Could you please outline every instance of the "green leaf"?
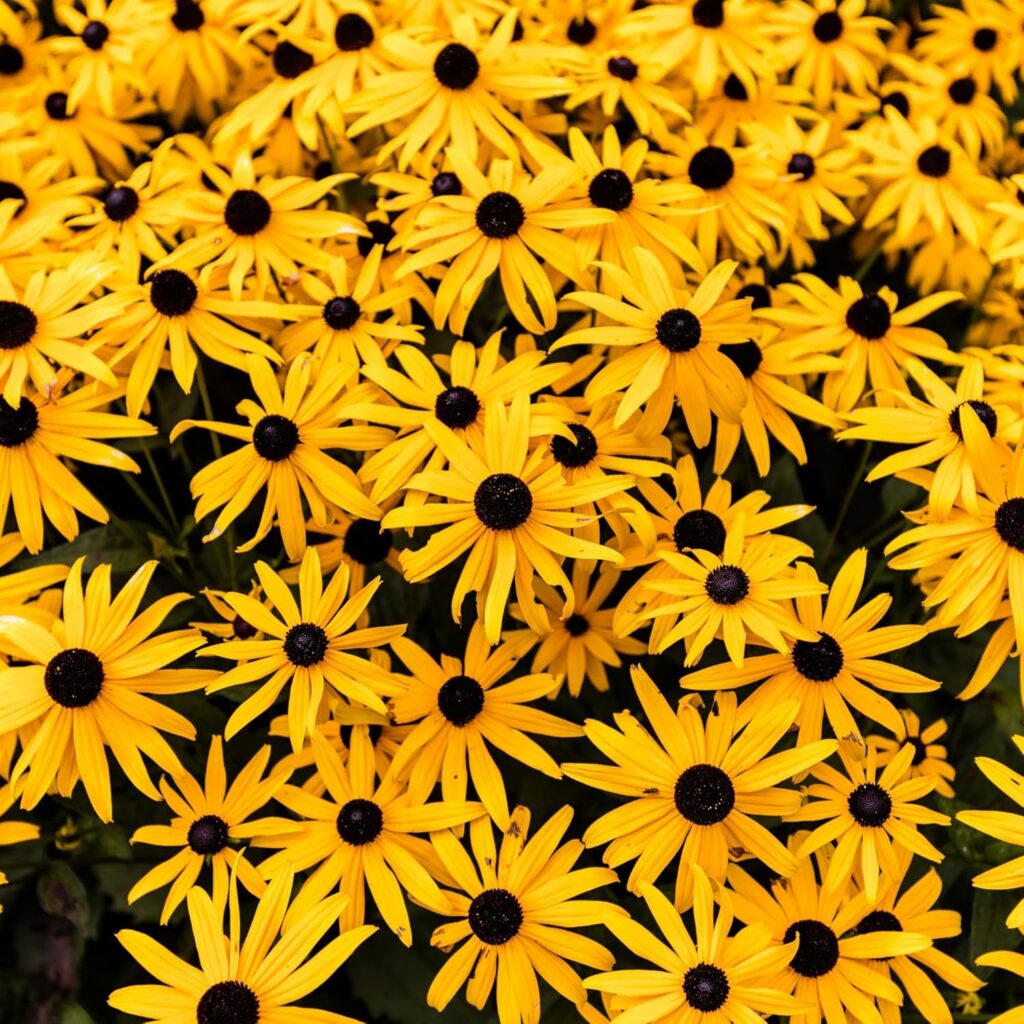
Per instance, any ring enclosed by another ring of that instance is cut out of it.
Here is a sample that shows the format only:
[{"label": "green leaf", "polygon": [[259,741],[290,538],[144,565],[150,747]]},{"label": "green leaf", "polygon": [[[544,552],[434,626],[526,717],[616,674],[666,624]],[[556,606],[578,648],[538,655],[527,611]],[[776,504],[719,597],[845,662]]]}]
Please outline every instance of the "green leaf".
[{"label": "green leaf", "polygon": [[84,934],[87,928],[89,915],[88,896],[85,885],[65,862],[56,862],[39,879],[37,885],[37,894],[40,906],[49,914],[70,921],[79,934]]}]

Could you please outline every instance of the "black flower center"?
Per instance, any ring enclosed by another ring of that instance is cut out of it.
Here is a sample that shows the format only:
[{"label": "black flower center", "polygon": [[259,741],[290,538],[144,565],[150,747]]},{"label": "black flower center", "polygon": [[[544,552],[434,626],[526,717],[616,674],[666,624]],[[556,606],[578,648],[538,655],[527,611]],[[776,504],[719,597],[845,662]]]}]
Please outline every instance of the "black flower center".
[{"label": "black flower center", "polygon": [[752,302],[751,308],[754,310],[764,308],[770,308],[771,304],[771,299],[769,289],[765,285],[757,283],[750,283],[741,287],[737,293],[737,299],[751,298]]},{"label": "black flower center", "polygon": [[24,67],[24,57],[20,49],[8,42],[0,42],[0,75],[9,76],[17,75]]},{"label": "black flower center", "polygon": [[517,935],[523,923],[524,918],[523,911],[518,899],[508,890],[501,888],[484,889],[470,904],[468,915],[469,924],[476,937],[483,943],[496,946],[505,944]]},{"label": "black flower center", "polygon": [[16,183],[4,180],[0,180],[0,202],[13,199],[23,203],[28,199],[23,189]]},{"label": "black flower center", "polygon": [[730,73],[724,82],[723,91],[724,95],[729,99],[740,102],[745,102],[749,97],[747,89],[743,83],[734,73]]},{"label": "black flower center", "polygon": [[252,639],[257,633],[257,629],[252,625],[237,614],[231,622],[232,632],[235,638],[242,640]]},{"label": "black flower center", "polygon": [[392,532],[381,527],[379,522],[363,519],[355,519],[351,524],[345,534],[342,545],[344,553],[350,558],[359,563],[368,566],[384,560],[392,549]]},{"label": "black flower center", "polygon": [[844,30],[844,25],[841,17],[835,10],[819,14],[813,26],[813,34],[819,42],[830,43],[840,38]]},{"label": "black flower center", "polygon": [[791,943],[794,939],[799,938],[799,946],[789,966],[798,974],[806,978],[818,978],[828,974],[834,969],[839,959],[839,943],[835,932],[823,922],[812,919],[805,919],[793,923],[787,929],[783,938],[785,944]]},{"label": "black flower center", "polygon": [[161,314],[168,317],[182,316],[191,311],[198,297],[198,290],[194,281],[185,272],[175,269],[158,271],[151,280],[150,295],[151,305]]},{"label": "black flower center", "polygon": [[998,418],[995,409],[986,402],[979,400],[969,400],[955,407],[949,414],[949,423],[950,427],[960,440],[963,440],[960,409],[964,405],[968,405],[973,409],[977,416],[988,432],[990,438],[995,435],[998,424]]},{"label": "black flower center", "polygon": [[222,818],[216,815],[210,814],[201,817],[192,823],[188,830],[187,839],[189,847],[196,853],[202,855],[211,855],[221,852],[228,845],[228,825]]},{"label": "black flower center", "polygon": [[345,13],[340,16],[336,23],[334,35],[336,45],[339,50],[347,52],[356,51],[371,46],[375,37],[374,30],[367,20],[358,14],[352,13]]},{"label": "black flower center", "polygon": [[497,531],[512,530],[523,525],[529,519],[533,506],[532,494],[527,484],[513,474],[497,473],[487,477],[479,484],[474,496],[474,510],[481,523],[489,529]]},{"label": "black flower center", "polygon": [[666,311],[659,318],[656,325],[656,338],[668,350],[673,353],[680,353],[692,350],[698,345],[701,339],[701,323],[698,317],[687,309],[678,308]]},{"label": "black flower center", "polygon": [[581,46],[586,46],[596,38],[597,29],[593,22],[585,16],[579,20],[574,19],[570,23],[567,30],[567,38],[571,42]]},{"label": "black flower center", "polygon": [[38,323],[35,313],[28,307],[18,302],[7,300],[0,300],[0,350],[9,350],[17,348],[28,343],[35,334]]},{"label": "black flower center", "polygon": [[686,971],[683,980],[683,989],[687,1001],[692,1008],[702,1013],[714,1013],[724,1006],[729,997],[730,987],[727,975],[719,966],[706,963],[699,963]]},{"label": "black flower center", "polygon": [[578,613],[572,613],[564,622],[565,629],[571,637],[579,637],[588,632],[590,628],[590,624],[586,617]]},{"label": "black flower center", "polygon": [[462,194],[462,184],[458,176],[452,172],[441,172],[434,177],[431,186],[431,191],[433,196],[456,196]]},{"label": "black flower center", "polygon": [[550,445],[553,458],[561,465],[566,468],[580,468],[589,464],[598,454],[597,440],[591,430],[582,424],[568,424],[569,429],[575,438],[575,443],[560,435],[554,435]]},{"label": "black flower center", "polygon": [[623,56],[611,57],[607,62],[607,69],[610,75],[624,81],[630,82],[636,79],[639,73],[639,68],[630,58]]},{"label": "black flower center", "polygon": [[881,932],[902,932],[903,928],[898,918],[889,911],[880,909],[869,912],[859,923],[854,930],[855,934],[867,934]]},{"label": "black flower center", "polygon": [[1009,546],[1019,551],[1024,551],[1024,497],[1014,497],[1005,501],[997,508],[994,519],[994,526],[1001,540]]},{"label": "black flower center", "polygon": [[829,682],[838,675],[844,664],[844,654],[838,642],[829,634],[822,632],[818,641],[798,640],[794,643],[791,654],[793,665],[804,678],[818,682]]},{"label": "black flower center", "polygon": [[252,189],[238,189],[228,198],[224,212],[225,223],[231,231],[240,236],[250,236],[258,234],[269,224],[272,212],[269,202],[257,191]]},{"label": "black flower center", "polygon": [[949,85],[948,90],[949,97],[957,104],[962,105],[970,104],[977,92],[977,87],[975,81],[970,77],[965,77],[956,80]]},{"label": "black flower center", "polygon": [[171,21],[175,28],[181,32],[196,31],[204,25],[205,17],[199,3],[194,0],[176,0],[175,11],[171,17]]},{"label": "black flower center", "polygon": [[998,36],[996,31],[990,28],[982,28],[975,31],[972,40],[974,47],[981,52],[990,52],[996,45],[998,40]]},{"label": "black flower center", "polygon": [[259,1001],[255,993],[244,983],[237,981],[226,981],[216,983],[207,990],[200,999],[196,1009],[196,1024],[258,1024],[260,1018]]},{"label": "black flower center", "polygon": [[734,363],[746,379],[751,378],[759,368],[763,360],[763,354],[759,345],[751,339],[741,343],[723,345],[720,351]]},{"label": "black flower center", "polygon": [[339,811],[336,823],[337,833],[343,841],[354,846],[361,846],[373,842],[383,831],[383,813],[379,805],[368,799],[356,798],[345,803]]},{"label": "black flower center", "polygon": [[634,195],[633,187],[629,178],[622,170],[615,168],[608,168],[601,171],[591,180],[588,190],[588,196],[593,206],[618,212],[626,209],[631,205]]},{"label": "black flower center", "polygon": [[350,330],[361,317],[362,311],[358,301],[350,296],[336,296],[325,303],[322,312],[323,318],[327,325],[334,330]]},{"label": "black flower center", "polygon": [[122,222],[132,217],[137,211],[139,207],[139,198],[135,190],[128,186],[117,186],[107,191],[103,198],[104,212],[111,221]]},{"label": "black flower center", "polygon": [[815,170],[815,163],[813,158],[809,154],[803,153],[797,153],[792,156],[787,166],[787,173],[800,175],[801,179],[806,181],[813,177]]},{"label": "black flower center", "polygon": [[696,509],[683,513],[673,526],[673,540],[677,550],[681,553],[688,549],[696,549],[705,550],[719,557],[724,550],[726,538],[726,527],[718,515],[703,509]]},{"label": "black flower center", "polygon": [[942,178],[948,174],[951,164],[950,150],[936,144],[928,147],[921,152],[917,159],[917,166],[919,171],[926,176],[934,178]]},{"label": "black flower center", "polygon": [[457,675],[447,679],[438,691],[437,702],[438,708],[447,721],[457,727],[463,727],[476,718],[483,709],[485,698],[483,689],[477,680],[467,675]]},{"label": "black flower center", "polygon": [[39,424],[38,411],[34,403],[27,396],[22,396],[17,407],[13,407],[4,399],[0,397],[0,448],[14,448],[23,445],[35,434]]},{"label": "black flower center", "polygon": [[104,23],[97,21],[91,21],[86,24],[81,34],[81,38],[86,47],[93,51],[97,51],[101,49],[109,37],[109,29]]},{"label": "black flower center", "polygon": [[725,187],[733,177],[735,168],[732,158],[726,150],[718,146],[708,145],[697,151],[689,161],[688,172],[692,183],[705,190],[716,190]]},{"label": "black flower center", "polygon": [[848,797],[848,808],[855,821],[863,827],[881,827],[890,817],[892,810],[892,801],[888,792],[875,783],[862,783],[853,789]]},{"label": "black flower center", "polygon": [[323,628],[316,624],[303,622],[291,627],[287,632],[283,644],[284,653],[290,662],[296,666],[305,667],[320,663],[328,650],[328,638]]},{"label": "black flower center", "polygon": [[313,56],[289,41],[285,40],[278,43],[273,53],[272,61],[275,72],[281,77],[287,79],[295,79],[312,68],[314,63]]},{"label": "black flower center", "polygon": [[893,91],[881,99],[881,106],[883,109],[887,106],[891,106],[905,118],[909,118],[910,109],[909,100],[903,92],[897,91]]},{"label": "black flower center", "polygon": [[861,337],[871,341],[883,338],[889,331],[891,324],[891,311],[884,299],[876,293],[872,292],[864,295],[853,302],[847,310],[845,321],[848,328]]},{"label": "black flower center", "polygon": [[395,230],[387,220],[372,220],[364,224],[370,232],[370,236],[359,236],[356,243],[359,254],[364,258],[370,255],[373,248],[378,245],[382,246],[385,251],[395,236]]},{"label": "black flower center", "polygon": [[750,587],[750,580],[747,574],[741,568],[731,565],[723,565],[711,571],[705,581],[705,590],[711,600],[720,605],[730,606],[739,603],[748,595]]},{"label": "black flower center", "polygon": [[728,775],[719,767],[707,764],[697,764],[686,769],[677,779],[674,790],[674,800],[676,808],[685,819],[696,825],[709,826],[723,821],[733,809],[735,802],[735,789]]},{"label": "black flower center", "polygon": [[277,462],[289,457],[301,441],[296,423],[280,414],[270,414],[262,418],[255,426],[253,432],[253,445],[257,454],[268,461]]},{"label": "black flower center", "polygon": [[712,29],[720,27],[724,22],[724,5],[723,0],[697,0],[692,9],[692,17],[694,24],[703,28]]},{"label": "black flower center", "polygon": [[481,408],[481,404],[476,394],[469,388],[459,385],[454,385],[440,393],[435,400],[434,413],[438,420],[451,429],[463,429],[476,422]]},{"label": "black flower center", "polygon": [[[352,742],[353,724],[341,724],[339,727],[339,736],[346,748],[351,748]],[[368,725],[367,735],[371,745],[375,747],[381,737],[383,730],[383,726],[374,724]]]},{"label": "black flower center", "polygon": [[516,234],[525,222],[525,211],[521,203],[515,196],[503,191],[498,191],[489,194],[482,199],[477,207],[475,217],[477,226],[486,237],[497,239],[507,239]]},{"label": "black flower center", "polygon": [[449,43],[443,47],[435,59],[433,69],[437,81],[443,86],[449,89],[459,91],[469,88],[476,80],[480,71],[479,61],[473,52],[460,43]]},{"label": "black flower center", "polygon": [[48,694],[55,703],[66,708],[80,708],[89,705],[99,696],[105,678],[103,664],[95,654],[83,648],[71,648],[60,652],[47,663],[44,675],[44,684]]},{"label": "black flower center", "polygon": [[70,115],[67,108],[68,100],[67,94],[63,92],[52,92],[45,98],[44,105],[47,114],[51,119],[61,121],[68,119]]}]

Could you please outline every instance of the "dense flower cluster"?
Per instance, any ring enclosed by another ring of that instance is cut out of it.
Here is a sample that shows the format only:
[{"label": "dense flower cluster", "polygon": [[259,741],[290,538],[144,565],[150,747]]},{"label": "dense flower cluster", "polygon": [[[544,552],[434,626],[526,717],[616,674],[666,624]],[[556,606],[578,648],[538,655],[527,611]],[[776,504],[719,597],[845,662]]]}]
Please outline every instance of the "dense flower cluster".
[{"label": "dense flower cluster", "polygon": [[[416,986],[414,1020],[464,998],[499,1024],[754,1024],[768,1017],[803,1024],[952,1024],[954,1011],[1024,1022],[1024,902],[983,903],[984,892],[1024,889],[1024,777],[1003,762],[1024,726],[1024,124],[1013,124],[1024,63],[1022,0],[963,0],[960,6],[864,0],[421,0],[0,0],[0,845],[17,844],[4,901],[77,928],[79,970],[41,996],[0,977],[0,1012],[47,1022],[115,1012],[162,1024],[353,1024],[353,1015],[395,1019],[388,989]],[[101,950],[101,996],[89,996],[84,947]],[[972,875],[978,891],[967,941],[957,945]],[[389,982],[357,984],[376,950]]]}]

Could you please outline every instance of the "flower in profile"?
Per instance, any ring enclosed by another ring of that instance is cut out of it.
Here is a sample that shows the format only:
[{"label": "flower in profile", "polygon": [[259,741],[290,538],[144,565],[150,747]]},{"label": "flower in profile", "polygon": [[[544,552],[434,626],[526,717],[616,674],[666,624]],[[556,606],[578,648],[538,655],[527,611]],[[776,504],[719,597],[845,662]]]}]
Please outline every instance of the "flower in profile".
[{"label": "flower in profile", "polygon": [[751,854],[785,877],[796,869],[796,859],[755,817],[794,813],[800,805],[800,793],[777,785],[821,762],[837,748],[834,740],[820,740],[770,755],[795,720],[799,708],[795,701],[780,701],[753,726],[737,721],[735,694],[721,693],[704,722],[692,698],[681,700],[675,713],[648,675],[636,665],[630,670],[636,692],[653,732],[653,736],[627,710],[615,715],[616,728],[591,718],[585,725],[586,737],[612,761],[612,765],[565,764],[562,769],[569,778],[631,800],[597,819],[583,835],[587,846],[609,844],[602,859],[612,868],[636,860],[626,885],[635,893],[643,883],[654,883],[678,854],[674,901],[679,910],[689,907],[693,899],[693,873],[689,866],[697,864],[715,881],[723,883],[730,859]]},{"label": "flower in profile", "polygon": [[407,781],[413,801],[426,800],[440,778],[444,801],[464,800],[470,779],[478,796],[499,828],[506,829],[510,822],[505,782],[488,746],[552,778],[561,779],[562,772],[550,755],[531,738],[531,734],[560,737],[582,736],[581,727],[538,709],[527,706],[529,702],[556,692],[560,681],[550,673],[540,672],[501,682],[532,645],[533,637],[521,635],[490,649],[479,621],[470,629],[463,660],[442,654],[439,663],[419,645],[404,637],[392,641],[392,649],[411,674],[396,677],[403,690],[389,700],[391,717],[397,724],[416,723],[396,754],[391,771]]},{"label": "flower in profile", "polygon": [[273,879],[291,864],[298,870],[313,868],[292,903],[284,927],[288,932],[328,899],[335,887],[347,898],[335,912],[343,932],[364,923],[366,888],[385,922],[407,947],[413,942],[404,889],[419,904],[441,914],[447,903],[434,878],[447,876],[428,842],[416,834],[446,831],[487,813],[481,803],[461,801],[426,803],[412,801],[404,785],[391,774],[376,783],[373,749],[365,732],[353,730],[346,762],[321,734],[314,733],[311,740],[316,768],[325,789],[322,797],[289,784],[278,793],[277,801],[301,818],[290,834],[258,837],[254,845],[278,850],[260,865],[265,878]]},{"label": "flower in profile", "polygon": [[250,421],[247,426],[213,421],[181,420],[170,433],[171,442],[187,430],[198,426],[246,443],[243,447],[212,462],[197,473],[190,484],[193,496],[198,498],[195,515],[200,520],[215,509],[221,509],[204,542],[220,537],[266,486],[267,494],[255,535],[236,550],[249,551],[270,533],[276,519],[289,560],[299,561],[307,547],[303,498],[307,501],[314,525],[326,525],[330,506],[337,504],[347,513],[376,521],[382,516],[379,508],[366,496],[353,470],[328,454],[326,450],[375,450],[391,439],[391,432],[378,427],[338,424],[349,418],[347,408],[368,397],[366,393],[346,387],[358,372],[356,367],[341,363],[312,378],[316,361],[301,355],[288,368],[284,395],[267,360],[249,354],[245,359],[250,381],[259,401],[244,400],[235,408]]},{"label": "flower in profile", "polygon": [[949,754],[946,746],[938,742],[947,732],[948,726],[944,719],[937,719],[923,729],[919,716],[909,709],[901,709],[900,713],[904,728],[892,738],[878,735],[871,735],[866,738],[867,745],[875,749],[878,766],[883,767],[893,759],[905,743],[910,743],[914,748],[914,756],[911,763],[911,778],[920,775],[932,777],[935,782],[935,792],[948,799],[954,798],[953,782],[956,774],[954,767],[948,761]]},{"label": "flower in profile", "polygon": [[163,695],[193,691],[210,682],[213,672],[166,667],[203,644],[199,630],[185,629],[153,635],[165,617],[190,596],[182,593],[164,596],[137,615],[142,598],[158,563],[152,560],[139,568],[112,601],[109,564],[101,564],[82,588],[83,557],[73,564],[63,588],[63,615],[48,628],[22,615],[0,614],[0,637],[23,664],[0,667],[0,735],[33,724],[38,726],[12,768],[11,783],[28,774],[20,796],[22,806],[31,810],[55,784],[59,794],[69,797],[80,780],[99,819],[110,822],[113,812],[107,746],[131,783],[151,799],[161,800],[141,757],[143,753],[171,775],[181,775],[182,766],[162,732],[193,739],[197,730],[185,717],[146,694]]},{"label": "flower in profile", "polygon": [[430,838],[443,866],[461,890],[443,892],[448,904],[441,913],[457,919],[434,930],[431,944],[449,951],[459,943],[433,980],[427,995],[427,1004],[441,1012],[469,978],[465,994],[470,1005],[483,1010],[496,986],[497,1017],[501,1024],[516,1024],[539,1019],[540,996],[538,974],[560,995],[580,1008],[587,1002],[582,980],[568,961],[606,972],[615,960],[604,946],[572,929],[597,925],[625,912],[617,905],[606,901],[574,898],[616,880],[615,872],[604,868],[573,868],[585,848],[578,839],[560,845],[574,815],[571,807],[563,807],[544,823],[529,840],[530,812],[523,806],[517,807],[497,850],[490,818],[479,818],[470,824],[472,859],[450,830],[434,832]]},{"label": "flower in profile", "polygon": [[798,951],[796,937],[787,944],[772,944],[769,930],[757,922],[730,936],[734,918],[730,893],[722,887],[717,893],[719,905],[717,915],[711,880],[701,868],[694,866],[694,928],[691,934],[670,901],[650,883],[644,883],[639,890],[665,941],[630,918],[610,915],[604,924],[635,955],[655,965],[655,969],[613,971],[586,978],[584,987],[609,994],[611,1008],[620,1015],[634,1012],[631,1019],[663,1022],[689,1020],[755,1020],[760,1015],[791,1016],[803,1011],[803,1004],[775,984]]},{"label": "flower in profile", "polygon": [[316,548],[308,547],[300,566],[298,603],[285,581],[264,562],[258,561],[254,568],[270,608],[247,594],[232,592],[224,594],[224,600],[244,621],[264,634],[264,639],[231,639],[203,648],[200,654],[239,662],[235,667],[222,674],[209,688],[210,693],[264,679],[263,684],[234,710],[224,730],[229,740],[276,702],[288,686],[288,732],[294,752],[298,752],[319,723],[327,719],[328,699],[331,689],[378,712],[386,711],[380,694],[396,693],[397,686],[390,674],[366,658],[350,652],[380,647],[402,635],[405,625],[352,629],[381,584],[379,577],[349,596],[349,569],[341,563],[325,586]]},{"label": "flower in profile", "polygon": [[806,787],[807,802],[786,818],[793,822],[826,821],[805,837],[796,853],[803,857],[836,841],[822,884],[827,892],[844,891],[852,872],[857,865],[868,904],[876,905],[881,878],[893,878],[898,872],[897,849],[901,848],[936,863],[944,857],[918,830],[919,825],[935,824],[948,825],[951,818],[916,803],[935,788],[934,778],[910,774],[916,748],[908,742],[879,774],[876,752],[869,748],[862,762],[858,751],[849,744],[840,744],[839,753],[846,775],[822,763],[810,771],[817,781]]},{"label": "flower in profile", "polygon": [[307,1024],[312,1018],[323,1024],[355,1024],[352,1019],[324,1011],[291,1006],[323,984],[376,928],[372,926],[356,927],[333,939],[310,958],[312,951],[338,919],[346,898],[342,895],[328,896],[283,929],[294,881],[294,870],[283,864],[262,897],[243,941],[236,887],[231,885],[228,935],[223,934],[223,910],[198,886],[187,894],[188,913],[200,966],[192,966],[143,932],[122,929],[116,936],[123,947],[159,984],[132,985],[115,990],[107,1000],[112,1008],[155,1023],[168,1017],[208,1024],[253,1024],[274,1021],[280,1024]]},{"label": "flower in profile", "polygon": [[400,555],[407,580],[414,583],[428,578],[469,550],[451,600],[453,619],[460,621],[463,601],[468,592],[476,591],[478,612],[489,644],[499,642],[503,617],[513,585],[521,612],[532,627],[542,632],[547,624],[547,611],[535,599],[533,583],[535,573],[562,592],[566,602],[564,614],[573,614],[574,591],[560,562],[566,557],[621,561],[621,554],[604,545],[581,539],[569,532],[589,518],[575,509],[628,488],[631,477],[610,475],[566,486],[559,465],[546,465],[543,447],[530,452],[529,395],[518,391],[508,408],[498,401],[489,402],[485,410],[483,450],[474,450],[441,422],[426,420],[426,430],[448,459],[449,470],[423,472],[412,478],[407,487],[448,499],[443,503],[397,508],[387,513],[383,521],[385,528],[445,525],[418,550],[404,549]]},{"label": "flower in profile", "polygon": [[161,914],[161,925],[166,923],[198,879],[205,865],[211,866],[213,879],[211,893],[214,906],[222,915],[228,899],[230,874],[234,871],[242,884],[253,896],[263,896],[266,886],[258,870],[250,864],[238,844],[259,835],[294,832],[298,826],[292,819],[251,817],[270,800],[288,780],[288,774],[277,769],[269,777],[263,778],[270,760],[270,746],[264,745],[227,785],[222,738],[214,735],[210,742],[203,784],[186,771],[172,780],[162,777],[159,789],[174,815],[169,824],[145,825],[135,830],[131,842],[176,849],[176,853],[147,872],[129,891],[126,901],[131,904],[148,893],[169,886]]}]

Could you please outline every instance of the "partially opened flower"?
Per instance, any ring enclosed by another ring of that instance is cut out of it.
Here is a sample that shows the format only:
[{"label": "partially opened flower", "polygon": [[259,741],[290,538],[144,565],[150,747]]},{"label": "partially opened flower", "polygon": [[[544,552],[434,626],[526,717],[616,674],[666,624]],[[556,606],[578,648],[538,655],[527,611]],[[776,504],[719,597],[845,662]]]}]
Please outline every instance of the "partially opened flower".
[{"label": "partially opened flower", "polygon": [[938,741],[947,733],[948,725],[944,719],[938,719],[923,728],[919,716],[909,709],[901,709],[900,713],[904,727],[893,737],[870,735],[866,737],[866,743],[876,751],[877,762],[880,767],[886,766],[908,742],[915,748],[909,776],[927,775],[935,780],[935,793],[948,799],[954,798],[953,782],[956,774],[955,769],[948,761],[949,754],[946,746]]}]

